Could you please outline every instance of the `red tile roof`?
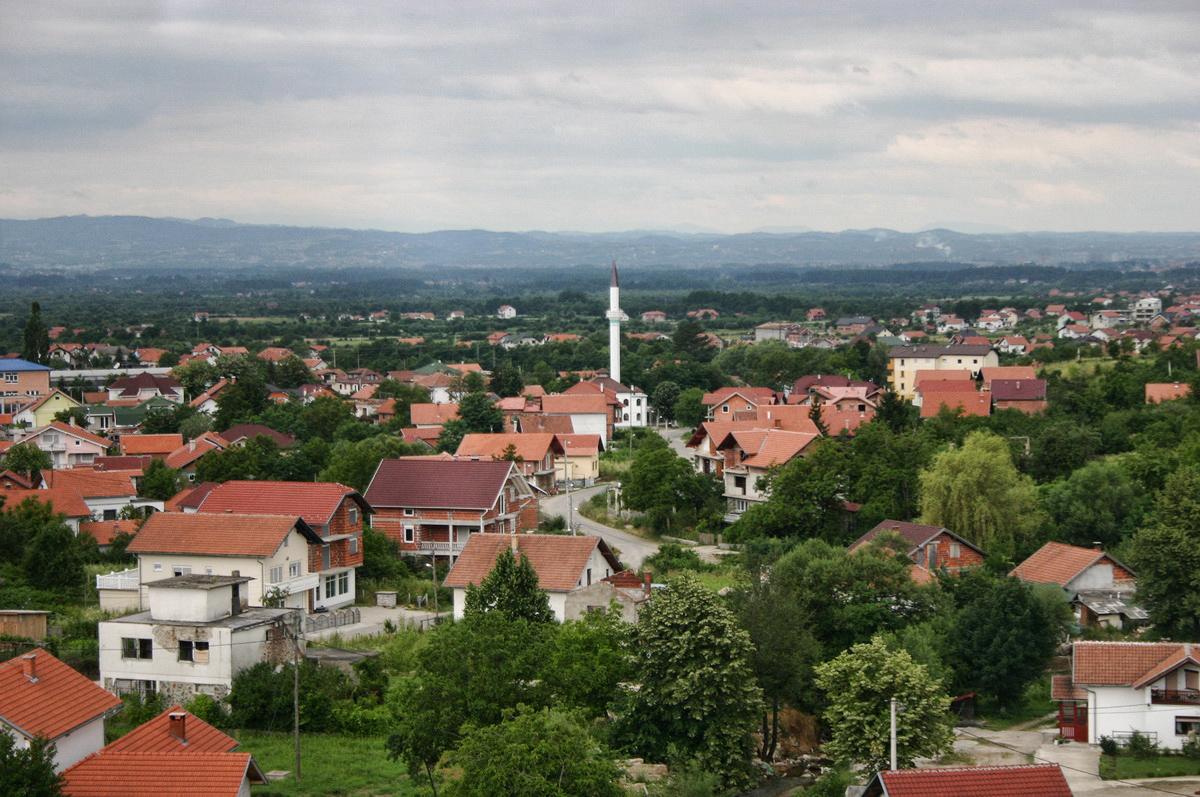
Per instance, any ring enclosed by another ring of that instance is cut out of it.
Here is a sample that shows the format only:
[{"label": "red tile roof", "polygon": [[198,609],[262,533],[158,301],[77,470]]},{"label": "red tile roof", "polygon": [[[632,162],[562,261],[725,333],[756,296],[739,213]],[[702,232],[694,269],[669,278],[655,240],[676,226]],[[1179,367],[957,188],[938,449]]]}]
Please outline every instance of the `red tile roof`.
[{"label": "red tile roof", "polygon": [[431,448],[435,447],[438,439],[443,431],[443,426],[434,426],[421,428],[413,427],[408,427],[401,429],[401,434],[403,439],[406,443],[417,444],[423,444]]},{"label": "red tile roof", "polygon": [[157,454],[166,455],[183,445],[183,435],[177,434],[124,434],[120,436],[120,446],[123,455],[152,455]]},{"label": "red tile roof", "polygon": [[1074,685],[1111,685],[1130,686],[1159,665],[1177,655],[1186,646],[1182,643],[1114,642],[1088,642],[1073,642],[1071,680]]},{"label": "red tile roof", "polygon": [[1031,366],[995,366],[982,368],[981,373],[984,386],[988,386],[994,379],[1009,379],[1028,380],[1036,378],[1035,368]]},{"label": "red tile roof", "polygon": [[[951,534],[958,539],[957,535],[942,527],[892,520],[883,520],[849,546],[849,550],[852,551],[869,543],[885,531],[897,534],[907,541],[914,549],[943,533]],[[965,539],[963,543],[970,545]]]},{"label": "red tile roof", "polygon": [[712,406],[722,403],[737,394],[755,404],[774,402],[775,391],[767,387],[726,387],[703,394],[702,405],[707,406]]},{"label": "red tile roof", "polygon": [[561,435],[574,433],[574,424],[570,415],[546,415],[525,413],[517,418],[521,431],[525,433],[551,433]]},{"label": "red tile roof", "polygon": [[225,378],[221,378],[208,389],[193,399],[189,404],[192,408],[198,408],[210,399],[214,399],[220,392],[230,384],[230,381]]},{"label": "red tile roof", "polygon": [[434,404],[430,403],[415,403],[410,405],[410,415],[412,423],[416,426],[444,425],[447,421],[459,418],[457,403]]},{"label": "red tile roof", "polygon": [[270,362],[281,362],[290,358],[296,356],[293,351],[287,348],[279,347],[268,347],[259,352],[256,356],[262,360]]},{"label": "red tile roof", "polygon": [[[103,748],[102,753],[106,755],[117,752],[233,752],[238,746],[237,740],[227,735],[208,723],[175,705],[159,714]],[[184,735],[186,743],[171,733],[169,715],[184,714]]]},{"label": "red tile roof", "polygon": [[279,516],[267,515],[180,513],[159,512],[152,515],[144,524],[127,549],[131,554],[156,553],[261,557],[273,555],[290,531],[297,529],[314,543],[321,541],[298,515]]},{"label": "red tile roof", "polygon": [[144,472],[153,458],[149,456],[130,456],[123,455],[119,456],[98,456],[93,459],[92,465],[93,469],[105,471],[115,471],[120,470]]},{"label": "red tile roof", "polygon": [[1032,764],[1030,765],[935,769],[911,769],[880,772],[868,786],[864,797],[980,797],[1072,797],[1072,792],[1058,764]]},{"label": "red tile roof", "polygon": [[543,414],[601,414],[606,416],[610,414],[608,401],[603,394],[568,395],[558,394],[549,394],[541,397],[542,410]]},{"label": "red tile roof", "polygon": [[281,448],[289,448],[295,444],[296,440],[293,436],[280,432],[262,424],[247,423],[234,425],[219,434],[222,438],[232,444],[244,439],[252,439],[262,436],[272,440]]},{"label": "red tile roof", "polygon": [[1010,575],[1027,582],[1056,584],[1064,587],[1087,568],[1103,560],[1115,563],[1111,556],[1100,550],[1079,547],[1052,541],[1045,544],[1011,571]]},{"label": "red tile roof", "polygon": [[352,488],[338,483],[318,482],[251,481],[229,481],[212,488],[197,507],[200,513],[230,513],[250,515],[300,515],[311,527],[326,526],[347,497],[365,507],[360,495]]},{"label": "red tile roof", "polygon": [[1053,675],[1051,685],[1051,700],[1058,701],[1085,701],[1088,699],[1086,690],[1075,686],[1071,680],[1071,676],[1067,675]]},{"label": "red tile roof", "polygon": [[[43,649],[39,648],[0,664],[0,719],[30,737],[40,735],[52,740],[122,706],[121,700]],[[24,673],[25,662],[30,656],[33,663],[36,680],[31,680]]]},{"label": "red tile roof", "polygon": [[1145,403],[1160,403],[1164,401],[1175,400],[1188,397],[1191,393],[1191,385],[1186,383],[1146,383],[1145,388]]},{"label": "red tile roof", "polygon": [[993,399],[997,401],[1045,401],[1047,384],[1044,379],[994,379],[991,383],[991,391]]},{"label": "red tile roof", "polygon": [[228,446],[228,441],[213,432],[206,432],[200,436],[190,441],[168,455],[164,460],[165,464],[174,469],[187,467],[205,455],[214,451],[222,450]]},{"label": "red tile roof", "polygon": [[251,767],[250,753],[194,752],[101,752],[84,759],[64,772],[64,793],[70,797],[237,797]]},{"label": "red tile roof", "polygon": [[69,488],[54,488],[35,490],[11,489],[0,491],[0,499],[4,499],[4,507],[10,510],[29,498],[44,504],[51,505],[54,511],[70,518],[86,518],[91,516],[91,510],[76,490]]},{"label": "red tile roof", "polygon": [[372,479],[364,496],[372,507],[450,508],[485,511],[494,505],[513,469],[513,464],[506,461],[480,461],[418,458],[383,459]]},{"label": "red tile roof", "polygon": [[918,369],[915,376],[914,387],[918,388],[930,382],[944,382],[948,381],[959,382],[973,382],[971,371],[966,369]]},{"label": "red tile roof", "polygon": [[783,464],[800,455],[819,436],[813,433],[792,432],[779,429],[732,430],[717,445],[718,450],[734,447],[742,450],[744,458],[734,466],[740,466],[767,469],[773,466]]},{"label": "red tile roof", "polygon": [[936,417],[943,408],[948,408],[952,411],[960,411],[963,416],[987,416],[991,414],[991,395],[985,392],[977,392],[973,389],[932,391],[924,395],[921,408],[920,417],[927,418]]},{"label": "red tile roof", "polygon": [[109,520],[107,521],[95,521],[80,523],[80,533],[86,533],[93,537],[100,546],[110,545],[117,534],[136,534],[138,527],[137,520]]},{"label": "red tile roof", "polygon": [[[444,580],[444,585],[451,588],[463,588],[471,584],[479,584],[493,568],[497,556],[515,542],[519,553],[528,559],[538,575],[540,588],[550,591],[569,591],[578,585],[592,552],[598,548],[609,562],[614,573],[622,569],[607,545],[599,537],[519,534],[473,534]],[[600,580],[602,574],[593,574],[593,581]]]},{"label": "red tile roof", "polygon": [[550,453],[563,454],[562,445],[554,434],[538,433],[495,433],[493,434],[468,434],[464,436],[456,452],[456,456],[477,457],[493,459],[504,459],[509,446],[513,447],[517,456],[524,462],[540,462]]},{"label": "red tile roof", "polygon": [[566,434],[557,436],[563,446],[564,452],[567,456],[588,456],[597,455],[602,448],[602,442],[599,435],[589,434]]},{"label": "red tile roof", "polygon": [[111,441],[107,439],[94,434],[80,427],[58,421],[54,421],[47,426],[36,429],[25,435],[25,439],[38,435],[50,428],[54,429],[100,446],[106,449],[111,445]]},{"label": "red tile roof", "polygon": [[187,509],[197,509],[208,493],[218,485],[214,482],[203,482],[183,489],[164,504],[165,511],[172,512],[181,512]]},{"label": "red tile roof", "polygon": [[87,469],[71,469],[46,471],[42,472],[43,479],[50,489],[72,489],[85,499],[90,498],[135,497],[137,493],[131,477],[140,473],[136,471],[99,471]]}]

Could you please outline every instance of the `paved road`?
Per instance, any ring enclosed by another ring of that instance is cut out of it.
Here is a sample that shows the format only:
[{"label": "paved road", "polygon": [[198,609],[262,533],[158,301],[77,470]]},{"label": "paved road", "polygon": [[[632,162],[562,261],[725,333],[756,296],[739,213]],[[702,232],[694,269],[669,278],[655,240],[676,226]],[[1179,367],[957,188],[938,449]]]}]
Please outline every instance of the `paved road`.
[{"label": "paved road", "polygon": [[678,456],[682,457],[692,463],[695,451],[692,449],[687,448],[685,444],[690,433],[686,430],[681,428],[668,428],[656,427],[656,431],[667,440],[668,443]]},{"label": "paved road", "polygon": [[[659,545],[629,532],[600,524],[583,517],[577,511],[579,506],[591,497],[608,489],[608,485],[600,485],[580,490],[572,490],[572,496],[576,508],[575,522],[583,533],[599,536],[610,546],[619,550],[622,563],[635,570],[640,568],[644,560],[658,551]],[[568,510],[568,498],[564,492],[543,500],[540,509],[546,514],[552,516],[566,517]]]}]

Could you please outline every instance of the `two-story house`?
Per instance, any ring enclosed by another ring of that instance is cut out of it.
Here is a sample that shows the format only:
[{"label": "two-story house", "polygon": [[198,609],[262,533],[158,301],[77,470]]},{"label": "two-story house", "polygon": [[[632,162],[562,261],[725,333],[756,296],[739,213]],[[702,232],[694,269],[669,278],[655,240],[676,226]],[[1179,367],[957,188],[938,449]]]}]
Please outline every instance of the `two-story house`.
[{"label": "two-story house", "polygon": [[105,455],[111,442],[80,427],[57,421],[21,434],[19,442],[31,442],[50,456],[53,468],[60,469],[91,465],[96,457]]},{"label": "two-story house", "polygon": [[527,482],[544,494],[556,493],[556,471],[560,457],[565,456],[565,449],[556,435],[545,433],[480,433],[482,434],[465,434],[456,452],[456,457],[498,460],[512,459]]},{"label": "two-story house", "polygon": [[229,481],[215,487],[204,496],[195,511],[212,514],[273,515],[299,515],[322,541],[309,545],[308,571],[317,575],[320,583],[311,590],[310,609],[330,609],[352,604],[356,595],[356,568],[363,564],[362,532],[371,508],[359,492],[342,484],[325,482]]},{"label": "two-story house", "polygon": [[573,591],[585,588],[623,570],[617,558],[601,538],[588,536],[531,535],[476,535],[471,537],[445,578],[444,585],[452,589],[454,597],[454,618],[461,619],[464,613],[467,586],[480,584],[491,571],[501,552],[506,549],[527,560],[538,574],[538,586],[548,594],[550,607],[559,623],[566,619],[568,597]]},{"label": "two-story house", "polygon": [[1051,697],[1059,706],[1059,730],[1061,737],[1096,745],[1103,736],[1124,742],[1137,730],[1163,749],[1179,750],[1190,735],[1200,734],[1200,645],[1182,642],[1103,642],[1079,641],[1072,644],[1071,675],[1053,676]]},{"label": "two-story house", "polygon": [[736,522],[753,504],[765,502],[769,496],[768,490],[760,489],[760,482],[772,468],[782,465],[803,454],[820,435],[809,432],[796,432],[779,429],[730,430],[715,448],[725,456],[723,467],[724,495],[727,504],[725,518],[726,522]]},{"label": "two-story house", "polygon": [[184,400],[184,388],[178,381],[169,376],[144,372],[134,375],[116,379],[107,388],[109,401],[132,400],[140,402],[160,396],[176,404],[182,404]]},{"label": "two-story house", "polygon": [[986,556],[983,551],[968,540],[943,527],[891,520],[884,520],[856,540],[848,549],[851,553],[870,544],[884,534],[898,535],[904,542],[906,548],[904,552],[913,564],[912,573],[914,580],[922,583],[932,580],[934,571],[943,570],[952,573],[983,564]]},{"label": "two-story house", "polygon": [[726,387],[704,394],[701,401],[706,410],[707,420],[727,421],[736,420],[735,415],[743,417],[753,417],[759,406],[777,403],[775,391],[765,387]]},{"label": "two-story house", "polygon": [[50,367],[16,358],[0,358],[0,415],[12,415],[30,403],[32,399],[40,398],[50,393]]},{"label": "two-story house", "polygon": [[600,435],[605,445],[611,439],[616,421],[619,406],[614,399],[610,405],[610,398],[603,393],[592,394],[551,394],[540,397],[540,413],[547,416],[563,416],[571,418],[573,433]]},{"label": "two-story house", "polygon": [[1136,583],[1134,571],[1098,547],[1085,548],[1052,541],[1045,544],[1010,572],[1011,576],[1032,584],[1053,584],[1061,587],[1074,608],[1077,621],[1083,626],[1123,627],[1146,623],[1149,614],[1135,603]]},{"label": "two-story house", "polygon": [[513,534],[534,530],[538,525],[536,496],[513,462],[457,459],[445,455],[382,460],[364,495],[374,511],[372,525],[397,542],[402,553],[458,556],[472,535],[486,533]]},{"label": "two-story house", "polygon": [[148,594],[148,610],[99,623],[100,674],[103,687],[117,693],[160,694],[172,702],[185,703],[201,693],[220,699],[228,694],[237,673],[260,662],[280,663],[293,660],[295,646],[303,647],[303,636],[295,633],[302,614],[294,608],[269,608],[246,603],[245,597],[254,578],[240,575],[204,575],[192,573],[173,576],[142,584]]},{"label": "two-story house", "polygon": [[120,699],[96,685],[91,680],[43,649],[38,648],[0,663],[0,733],[7,733],[15,740],[17,749],[27,749],[34,738],[41,737],[55,743],[54,766],[59,772],[101,749],[105,742],[105,720],[123,708]]},{"label": "two-story house", "polygon": [[888,351],[889,369],[889,386],[900,397],[911,401],[916,394],[917,371],[948,370],[968,370],[972,378],[977,377],[983,368],[997,366],[999,362],[997,354],[990,345],[978,344],[957,344],[944,346],[926,345],[894,347]]},{"label": "two-story house", "polygon": [[80,496],[89,509],[94,520],[116,520],[127,506],[147,512],[163,510],[163,501],[139,497],[135,480],[141,479],[141,472],[136,470],[101,471],[84,468],[44,471],[40,474],[44,487],[50,490],[72,492]]},{"label": "two-story house", "polygon": [[161,512],[151,515],[126,549],[138,558],[137,571],[141,594],[140,606],[146,607],[148,598],[147,584],[175,575],[249,576],[254,579],[241,595],[252,605],[263,605],[264,593],[280,594],[284,606],[305,610],[315,608],[312,595],[320,583],[318,574],[310,569],[310,545],[322,546],[325,541],[297,514],[277,515],[216,513],[190,514]]}]

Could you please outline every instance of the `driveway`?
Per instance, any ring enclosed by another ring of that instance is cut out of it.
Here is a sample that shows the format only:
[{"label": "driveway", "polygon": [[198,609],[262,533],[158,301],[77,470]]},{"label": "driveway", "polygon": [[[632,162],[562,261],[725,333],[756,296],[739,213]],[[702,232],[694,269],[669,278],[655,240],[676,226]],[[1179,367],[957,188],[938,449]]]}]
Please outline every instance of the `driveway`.
[{"label": "driveway", "polygon": [[[645,559],[657,553],[660,544],[638,536],[627,531],[606,526],[588,519],[579,514],[578,507],[593,496],[607,491],[609,485],[605,484],[572,491],[571,496],[575,507],[574,520],[581,533],[599,536],[611,547],[619,550],[620,554],[619,558],[625,566],[635,570],[640,569]],[[568,511],[568,497],[565,492],[542,500],[540,508],[546,515],[566,518]]]}]

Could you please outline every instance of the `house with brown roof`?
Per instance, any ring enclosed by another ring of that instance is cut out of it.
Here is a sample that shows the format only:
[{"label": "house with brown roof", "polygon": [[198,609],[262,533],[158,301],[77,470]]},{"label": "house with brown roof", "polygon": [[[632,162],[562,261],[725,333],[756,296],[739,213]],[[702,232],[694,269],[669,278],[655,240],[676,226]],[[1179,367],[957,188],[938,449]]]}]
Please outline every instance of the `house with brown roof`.
[{"label": "house with brown roof", "polygon": [[1032,584],[1052,584],[1061,587],[1074,608],[1077,621],[1083,626],[1123,627],[1141,624],[1148,620],[1148,614],[1135,604],[1136,580],[1132,570],[1099,547],[1087,548],[1052,541],[1045,544],[1010,572],[1011,576]]},{"label": "house with brown roof", "polygon": [[907,548],[904,552],[913,564],[913,578],[921,583],[931,580],[930,575],[940,570],[952,573],[983,564],[986,554],[970,541],[943,527],[891,520],[884,520],[856,540],[847,550],[852,553],[872,543],[883,535],[897,535],[903,539]]},{"label": "house with brown roof", "polygon": [[916,391],[920,404],[920,418],[935,418],[944,410],[967,416],[989,416],[991,412],[991,394],[976,390],[973,382],[939,381],[924,384]]},{"label": "house with brown roof", "polygon": [[220,395],[234,380],[222,377],[206,390],[189,402],[189,406],[198,411],[211,416],[215,414],[218,408],[218,399]]},{"label": "house with brown roof", "polygon": [[0,510],[10,510],[29,500],[43,504],[62,517],[64,523],[76,534],[80,532],[82,523],[92,519],[93,515],[92,511],[76,490],[70,488],[48,489],[23,489],[14,487],[0,491]]},{"label": "house with brown roof", "polygon": [[715,448],[725,456],[723,468],[724,494],[726,501],[725,522],[736,522],[753,504],[765,502],[769,497],[769,490],[760,488],[760,482],[771,470],[801,456],[819,436],[816,432],[798,432],[772,428],[768,429],[730,430]]},{"label": "house with brown roof", "polygon": [[180,794],[190,797],[199,791],[207,795],[238,797],[249,794],[250,784],[267,784],[265,775],[249,753],[238,753],[239,742],[178,705],[174,705],[70,768],[64,772],[64,793],[69,797],[82,796],[111,797],[113,793],[132,794],[148,792],[165,797]]},{"label": "house with brown roof", "polygon": [[501,460],[511,459],[530,485],[545,494],[556,493],[556,471],[559,457],[566,454],[562,444],[554,434],[524,433],[472,433],[464,436],[456,452],[458,458]]},{"label": "house with brown roof", "polygon": [[1039,763],[1009,766],[991,766],[884,770],[876,773],[868,783],[861,797],[1072,797],[1073,793],[1059,765]]},{"label": "house with brown roof", "polygon": [[454,618],[459,619],[464,615],[466,588],[470,585],[478,585],[491,571],[500,553],[506,549],[526,559],[537,573],[539,587],[548,594],[551,609],[560,623],[566,619],[568,596],[575,590],[582,589],[623,570],[618,559],[600,537],[523,534],[501,536],[484,534],[471,537],[444,580],[444,586],[451,588],[454,594]]},{"label": "house with brown roof", "polygon": [[119,446],[121,454],[127,456],[148,456],[159,459],[163,459],[184,444],[182,434],[134,434],[130,433],[119,435]]},{"label": "house with brown roof", "polygon": [[141,471],[105,471],[77,468],[76,469],[43,471],[41,475],[43,486],[52,490],[66,490],[78,494],[90,510],[93,518],[99,520],[115,520],[126,507],[145,511],[163,509],[163,501],[138,497],[135,480],[141,477]]},{"label": "house with brown roof", "polygon": [[402,553],[458,556],[474,534],[514,534],[535,529],[538,525],[536,496],[513,462],[505,461],[460,459],[443,455],[427,457],[410,457],[382,460],[364,495],[374,513],[371,525],[398,543]]},{"label": "house with brown roof", "polygon": [[182,404],[184,400],[184,390],[182,385],[172,377],[143,372],[132,376],[122,377],[115,380],[108,386],[108,400],[134,400],[141,402],[160,396],[176,404]]},{"label": "house with brown roof", "polygon": [[736,413],[755,413],[760,405],[776,404],[776,395],[773,389],[765,387],[727,387],[705,393],[701,401],[706,410],[708,420],[726,421],[732,419]]},{"label": "house with brown roof", "polygon": [[232,576],[236,573],[254,579],[242,588],[241,596],[251,605],[262,606],[264,594],[271,590],[286,593],[283,606],[311,610],[312,591],[320,584],[318,574],[310,569],[310,545],[322,546],[325,541],[296,513],[281,515],[218,513],[176,513],[158,512],[147,519],[126,550],[136,556],[142,607],[146,606],[149,598],[148,585],[172,576],[191,575]]},{"label": "house with brown roof", "polygon": [[448,421],[458,419],[459,415],[458,403],[412,403],[410,407],[410,416],[413,426],[420,428],[442,427]]},{"label": "house with brown roof", "polygon": [[995,410],[1014,409],[1027,414],[1040,414],[1048,408],[1046,379],[993,379],[990,385],[992,405]]},{"label": "house with brown roof", "polygon": [[616,408],[604,393],[595,393],[586,395],[551,394],[541,397],[541,414],[549,416],[564,416],[570,419],[574,433],[599,435],[605,444],[611,439],[616,418]]},{"label": "house with brown roof", "polygon": [[604,445],[599,435],[577,434],[561,434],[556,436],[563,447],[563,455],[557,458],[555,478],[558,483],[563,484],[569,480],[573,486],[591,486],[600,475],[599,468],[599,455],[604,449]]},{"label": "house with brown roof", "polygon": [[43,649],[38,648],[0,663],[0,731],[9,733],[22,749],[39,736],[55,744],[54,768],[59,772],[104,747],[105,720],[123,708],[121,700]]},{"label": "house with brown roof", "polygon": [[[318,584],[312,587],[308,605],[310,610],[331,609],[353,604],[356,593],[356,568],[363,564],[362,534],[371,508],[359,492],[340,483],[320,482],[246,481],[232,480],[213,487],[199,502],[194,512],[215,514],[270,515],[298,514],[321,539],[319,544],[309,544],[308,572],[318,576]],[[288,586],[289,593],[299,586]]]},{"label": "house with brown roof", "polygon": [[1189,737],[1200,732],[1200,645],[1183,642],[1103,642],[1079,641],[1072,644],[1070,675],[1053,676],[1050,698],[1059,704],[1059,732],[1062,737],[1096,745],[1102,736],[1124,742],[1136,730],[1164,749],[1179,750]]},{"label": "house with brown roof", "polygon": [[1171,401],[1189,397],[1191,393],[1191,386],[1187,383],[1174,382],[1176,383],[1147,383],[1144,388],[1146,404],[1157,404],[1167,401]]},{"label": "house with brown roof", "polygon": [[247,441],[262,437],[269,438],[279,449],[288,449],[294,447],[298,441],[291,435],[273,429],[263,424],[244,423],[231,426],[219,435],[225,440],[229,447],[244,445]]},{"label": "house with brown roof", "polygon": [[228,448],[228,442],[216,432],[205,432],[169,454],[165,459],[165,464],[169,467],[179,471],[190,480],[194,479],[197,465],[201,458],[210,453],[222,451]]},{"label": "house with brown roof", "polygon": [[[253,575],[212,575],[191,573],[169,576],[144,584],[146,610],[99,622],[100,678],[105,688],[115,693],[159,694],[170,702],[186,703],[201,693],[219,699],[227,695],[238,672],[261,662],[279,664],[294,659],[294,645],[304,646],[303,634],[294,639],[299,613],[295,608],[270,608],[247,600],[247,594],[262,590],[251,586],[260,572],[256,569]],[[176,519],[204,517],[173,515]]]}]

